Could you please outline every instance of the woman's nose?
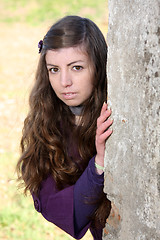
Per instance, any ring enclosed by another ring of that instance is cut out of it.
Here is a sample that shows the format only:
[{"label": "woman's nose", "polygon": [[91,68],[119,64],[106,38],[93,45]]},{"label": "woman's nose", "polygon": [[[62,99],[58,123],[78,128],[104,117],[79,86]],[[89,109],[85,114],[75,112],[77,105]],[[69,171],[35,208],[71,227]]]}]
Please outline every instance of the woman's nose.
[{"label": "woman's nose", "polygon": [[69,71],[65,70],[63,71],[61,71],[61,84],[63,87],[67,87],[72,85],[72,81],[71,74],[70,75]]}]

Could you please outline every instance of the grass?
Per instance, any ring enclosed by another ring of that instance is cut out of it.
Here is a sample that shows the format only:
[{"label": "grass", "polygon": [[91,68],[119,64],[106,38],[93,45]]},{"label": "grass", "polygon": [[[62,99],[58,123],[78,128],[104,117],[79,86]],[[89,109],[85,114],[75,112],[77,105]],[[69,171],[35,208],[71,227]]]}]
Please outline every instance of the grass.
[{"label": "grass", "polygon": [[[107,28],[107,13],[106,0],[75,0],[71,1],[65,0],[58,1],[52,0],[1,0],[0,29],[0,44],[1,48],[0,69],[0,174],[0,240],[68,240],[72,238],[54,225],[48,222],[38,213],[34,209],[32,200],[30,196],[25,197],[22,193],[22,191],[17,189],[17,184],[16,180],[15,167],[19,154],[19,145],[23,123],[28,107],[28,95],[33,81],[35,66],[37,65],[38,55],[37,43],[42,37],[50,24],[50,22],[67,14],[77,14],[90,18],[98,24],[102,31],[106,34]],[[91,234],[87,233],[83,240],[92,240]]]},{"label": "grass", "polygon": [[55,0],[1,0],[1,8],[0,21],[11,23],[19,21],[20,22],[26,22],[33,25],[38,24],[43,21],[47,19],[52,19],[50,20],[56,19],[65,15],[76,14],[80,15],[84,15],[89,18],[94,19],[100,19],[105,18],[106,20],[106,11],[104,11],[104,6],[106,9],[107,5],[107,1],[103,0],[96,1],[94,0],[72,0],[74,1],[67,0],[63,0],[59,1]]},{"label": "grass", "polygon": [[[15,187],[14,185],[14,181],[10,181],[8,191],[10,196],[10,200],[6,207],[1,209],[0,220],[0,239],[7,239],[12,240],[16,239],[21,240],[28,240],[32,239],[33,240],[48,239],[67,240],[71,239],[70,237],[64,234],[61,230],[57,228],[52,224],[49,223],[42,218],[38,213],[34,213],[33,208],[32,200],[29,198],[26,199],[23,195],[17,192]],[[13,192],[13,188],[14,190],[14,195]]]}]

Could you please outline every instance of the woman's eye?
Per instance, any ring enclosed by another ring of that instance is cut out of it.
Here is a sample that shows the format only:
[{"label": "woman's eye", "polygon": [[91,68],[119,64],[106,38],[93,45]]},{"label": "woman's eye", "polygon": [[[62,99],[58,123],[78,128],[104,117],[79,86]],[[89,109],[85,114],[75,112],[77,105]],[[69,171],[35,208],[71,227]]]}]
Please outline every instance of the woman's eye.
[{"label": "woman's eye", "polygon": [[73,69],[77,71],[82,70],[84,68],[81,66],[74,66]]},{"label": "woman's eye", "polygon": [[48,70],[52,73],[56,73],[60,70],[56,67],[55,67]]}]

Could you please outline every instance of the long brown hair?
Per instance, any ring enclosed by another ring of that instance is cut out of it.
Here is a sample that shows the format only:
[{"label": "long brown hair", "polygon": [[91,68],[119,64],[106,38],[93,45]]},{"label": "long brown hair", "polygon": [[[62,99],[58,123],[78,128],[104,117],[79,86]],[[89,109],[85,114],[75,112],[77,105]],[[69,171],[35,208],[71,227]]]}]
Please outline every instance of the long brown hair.
[{"label": "long brown hair", "polygon": [[[17,164],[18,179],[25,183],[25,193],[29,191],[38,195],[41,182],[50,174],[52,175],[58,188],[61,189],[67,185],[71,185],[75,183],[86,167],[90,158],[96,154],[95,142],[96,126],[96,122],[100,112],[103,103],[107,97],[107,79],[106,74],[107,52],[107,46],[103,35],[95,23],[88,19],[75,16],[68,16],[61,19],[50,28],[43,40],[43,45],[35,78],[35,83],[30,95],[29,102],[30,110],[24,122],[23,134],[21,141],[21,148],[22,154]],[[47,50],[52,49],[57,49],[70,47],[83,45],[94,67],[94,87],[93,92],[90,97],[86,102],[82,112],[81,125],[76,127],[74,124],[74,116],[67,105],[64,104],[56,95],[50,84],[45,58]],[[110,208],[110,202],[106,203],[106,196],[103,194],[104,201],[100,200],[101,202],[99,208],[96,213],[96,219],[104,223]],[[79,155],[70,156],[68,153],[68,134],[67,129],[73,129],[72,142],[78,150]]]}]

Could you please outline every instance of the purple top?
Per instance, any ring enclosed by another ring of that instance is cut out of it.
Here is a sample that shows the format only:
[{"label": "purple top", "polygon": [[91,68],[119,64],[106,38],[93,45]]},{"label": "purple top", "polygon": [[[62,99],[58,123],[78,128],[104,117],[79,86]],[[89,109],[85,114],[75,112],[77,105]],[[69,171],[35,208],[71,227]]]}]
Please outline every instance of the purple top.
[{"label": "purple top", "polygon": [[80,177],[75,184],[76,185],[69,186],[62,190],[57,190],[54,179],[50,176],[42,182],[40,192],[38,197],[33,195],[35,209],[43,215],[45,219],[53,223],[76,239],[82,238],[88,229],[89,227],[95,240],[102,240],[102,229],[91,229],[90,226],[91,223],[87,216],[91,216],[98,206],[95,204],[86,204],[83,200],[93,199],[93,200],[97,199],[99,195],[103,190],[104,174],[98,175],[95,170],[95,164],[94,166],[95,156],[89,162],[88,166]]}]

